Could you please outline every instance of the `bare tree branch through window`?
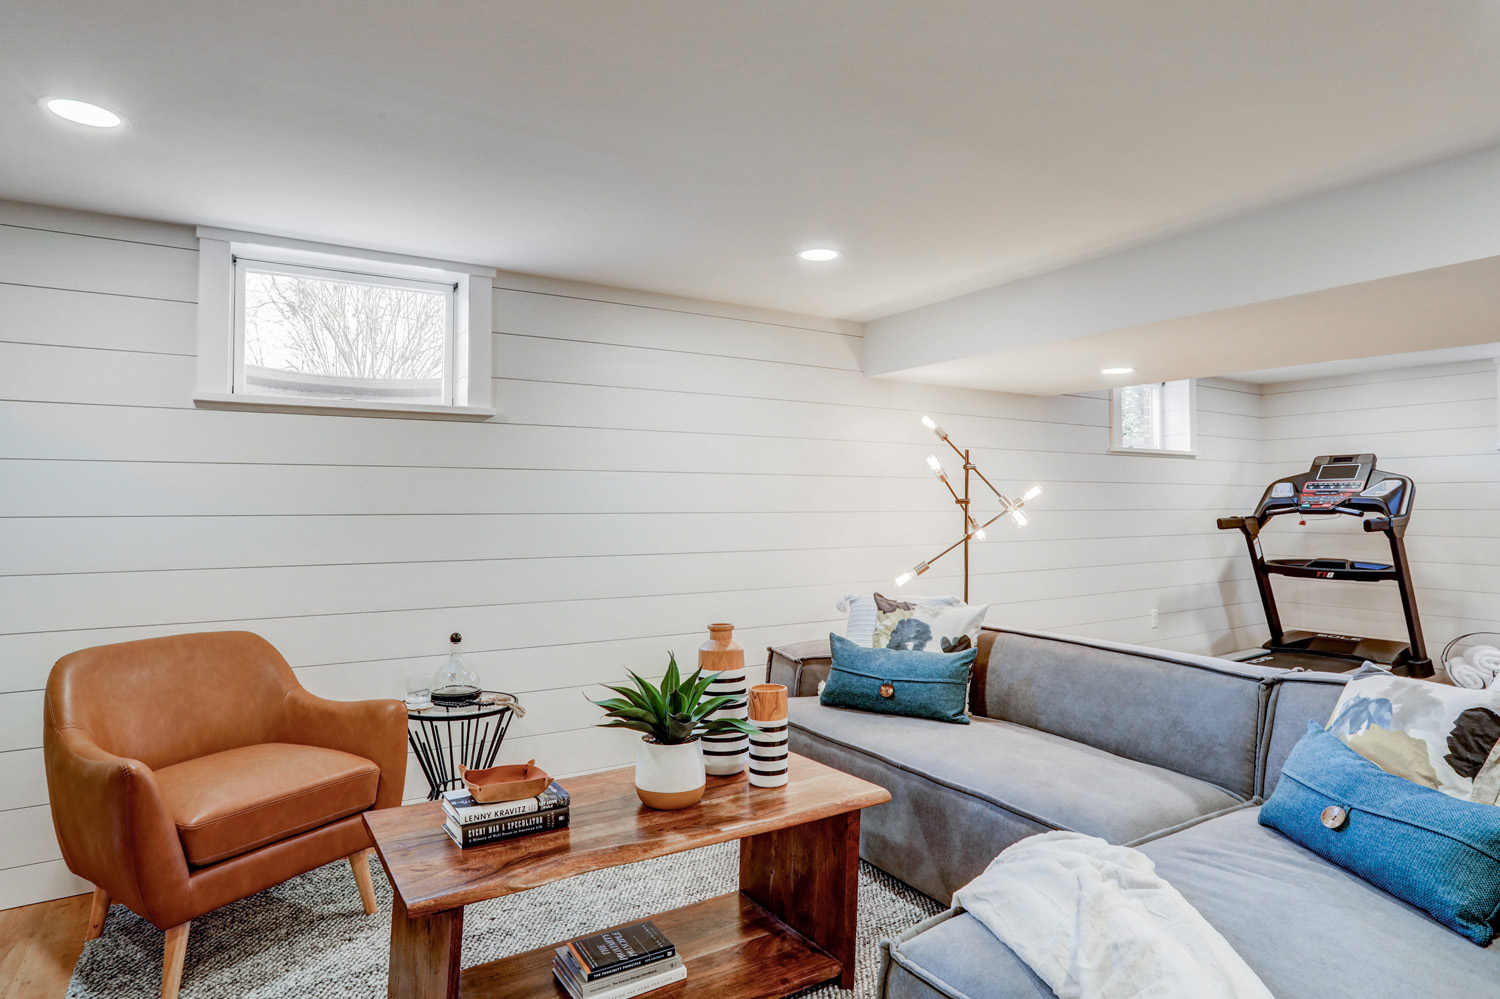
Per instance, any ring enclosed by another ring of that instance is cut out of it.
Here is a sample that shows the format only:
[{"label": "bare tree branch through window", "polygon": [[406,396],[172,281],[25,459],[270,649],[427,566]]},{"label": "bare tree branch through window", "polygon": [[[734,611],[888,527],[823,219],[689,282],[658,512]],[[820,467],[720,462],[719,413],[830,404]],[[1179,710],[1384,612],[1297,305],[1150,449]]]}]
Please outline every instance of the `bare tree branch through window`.
[{"label": "bare tree branch through window", "polygon": [[245,275],[245,363],[252,365],[313,374],[362,379],[432,379],[443,375],[446,340],[446,298],[442,292],[354,283],[307,276],[247,271]]}]

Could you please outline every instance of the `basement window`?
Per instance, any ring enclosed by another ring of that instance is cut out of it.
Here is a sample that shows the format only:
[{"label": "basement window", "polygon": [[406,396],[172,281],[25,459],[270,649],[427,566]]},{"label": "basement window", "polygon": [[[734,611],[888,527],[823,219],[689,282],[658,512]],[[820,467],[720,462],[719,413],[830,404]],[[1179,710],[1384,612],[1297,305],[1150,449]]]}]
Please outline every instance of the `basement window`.
[{"label": "basement window", "polygon": [[1196,386],[1193,380],[1187,379],[1122,387],[1111,390],[1112,434],[1111,452],[1195,457]]},{"label": "basement window", "polygon": [[490,416],[490,301],[493,271],[451,263],[200,228],[199,375],[195,403],[210,408],[262,409],[426,418],[484,419]]}]

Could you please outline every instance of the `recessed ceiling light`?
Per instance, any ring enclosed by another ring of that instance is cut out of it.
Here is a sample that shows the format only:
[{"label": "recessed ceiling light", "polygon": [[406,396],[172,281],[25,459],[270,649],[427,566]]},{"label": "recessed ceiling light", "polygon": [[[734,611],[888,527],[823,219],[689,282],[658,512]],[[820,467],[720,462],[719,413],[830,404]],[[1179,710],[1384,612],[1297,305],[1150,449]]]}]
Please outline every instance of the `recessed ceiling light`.
[{"label": "recessed ceiling light", "polygon": [[1136,369],[1132,367],[1122,366],[1116,367],[1109,367],[1101,369],[1101,374],[1108,375],[1124,375],[1134,373]]},{"label": "recessed ceiling light", "polygon": [[839,251],[829,248],[812,248],[802,251],[798,254],[801,259],[814,262],[824,262],[834,260],[841,256]]},{"label": "recessed ceiling light", "polygon": [[109,128],[121,126],[123,120],[119,115],[105,108],[86,102],[63,98],[48,98],[41,102],[42,106],[58,116],[77,123],[100,128]]}]

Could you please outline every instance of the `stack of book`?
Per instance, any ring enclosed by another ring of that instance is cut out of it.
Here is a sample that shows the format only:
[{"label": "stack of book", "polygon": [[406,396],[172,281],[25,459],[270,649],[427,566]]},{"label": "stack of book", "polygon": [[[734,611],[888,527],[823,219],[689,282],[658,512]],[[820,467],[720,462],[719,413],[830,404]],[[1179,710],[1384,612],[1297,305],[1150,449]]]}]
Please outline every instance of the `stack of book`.
[{"label": "stack of book", "polygon": [[558,783],[554,782],[538,796],[519,800],[489,804],[477,802],[467,790],[460,789],[444,792],[440,799],[445,818],[443,829],[460,847],[469,847],[521,835],[566,827],[569,823],[569,795]]},{"label": "stack of book", "polygon": [[570,942],[555,949],[554,974],[573,999],[628,999],[685,979],[686,969],[676,948],[650,920]]}]

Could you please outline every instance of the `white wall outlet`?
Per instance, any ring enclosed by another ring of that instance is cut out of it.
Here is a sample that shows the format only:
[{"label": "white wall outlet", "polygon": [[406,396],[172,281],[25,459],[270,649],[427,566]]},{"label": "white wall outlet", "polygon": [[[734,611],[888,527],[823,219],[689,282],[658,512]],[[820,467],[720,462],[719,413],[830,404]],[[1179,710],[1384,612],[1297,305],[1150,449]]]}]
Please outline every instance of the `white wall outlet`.
[{"label": "white wall outlet", "polygon": [[1159,610],[1156,608],[1152,608],[1150,612],[1150,629],[1157,629],[1159,624]]}]

